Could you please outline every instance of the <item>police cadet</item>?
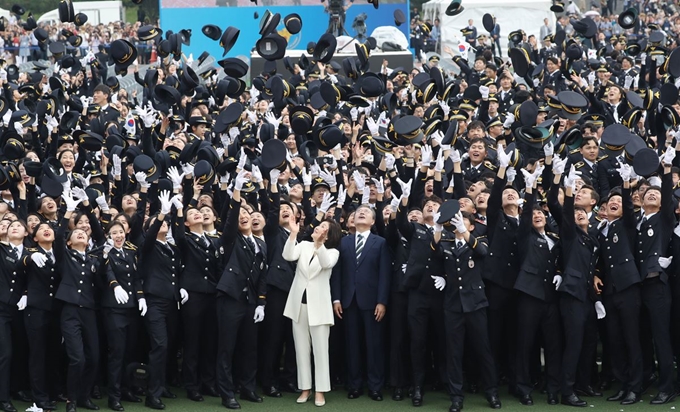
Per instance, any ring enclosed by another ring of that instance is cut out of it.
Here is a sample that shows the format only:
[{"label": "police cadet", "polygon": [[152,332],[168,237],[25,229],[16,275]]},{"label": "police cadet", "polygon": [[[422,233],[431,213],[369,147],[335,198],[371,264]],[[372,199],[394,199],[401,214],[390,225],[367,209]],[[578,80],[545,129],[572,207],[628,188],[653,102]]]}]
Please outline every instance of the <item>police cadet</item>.
[{"label": "police cadet", "polygon": [[538,336],[542,336],[545,356],[545,365],[547,400],[550,405],[557,405],[560,377],[561,347],[561,336],[558,301],[555,284],[559,286],[562,277],[557,273],[557,265],[560,252],[559,238],[553,233],[547,232],[546,215],[542,208],[535,204],[537,180],[543,170],[542,166],[536,168],[532,174],[522,169],[525,179],[525,200],[516,237],[523,240],[518,245],[520,257],[520,268],[514,287],[519,293],[517,299],[516,315],[518,323],[517,346],[517,389],[521,404],[533,405],[531,394],[533,387],[530,370],[531,355]]},{"label": "police cadet", "polygon": [[233,376],[234,354],[238,346],[240,361],[240,375],[241,399],[262,403],[262,398],[254,392],[257,366],[257,324],[263,320],[265,315],[264,309],[266,296],[266,245],[263,241],[253,236],[251,230],[251,216],[241,205],[241,189],[248,180],[245,171],[241,170],[234,179],[233,194],[222,239],[228,261],[223,273],[217,285],[218,294],[217,303],[218,331],[217,383],[223,406],[229,409],[240,409],[240,405],[235,398],[236,387]]},{"label": "police cadet", "polygon": [[[109,224],[107,231],[109,237],[103,251],[104,266],[102,270],[105,281],[101,297],[108,347],[108,407],[116,412],[125,410],[120,402],[122,395],[121,386],[123,391],[130,392],[127,382],[122,381],[125,368],[131,361],[130,354],[137,342],[137,309],[141,311],[143,317],[146,313],[147,309],[142,288],[141,279],[137,272],[137,248],[130,244],[126,243],[125,229],[121,223],[115,221]],[[129,393],[126,398],[134,398],[133,394]]]},{"label": "police cadet", "polygon": [[66,212],[60,223],[56,238],[54,249],[62,279],[55,297],[64,302],[61,315],[61,327],[64,344],[69,360],[67,376],[67,412],[74,412],[78,406],[93,410],[100,409],[89,398],[97,369],[99,357],[99,348],[95,306],[95,282],[98,282],[97,275],[100,262],[98,258],[85,252],[90,238],[83,229],[75,229],[67,236],[68,223],[80,200],[73,199],[68,191],[61,196],[66,205]]},{"label": "police cadet", "polygon": [[[675,397],[673,370],[673,353],[671,341],[671,293],[667,271],[671,258],[664,257],[668,252],[675,222],[673,195],[673,183],[671,171],[677,148],[668,147],[661,159],[663,170],[661,187],[651,186],[642,195],[642,208],[645,214],[637,226],[637,241],[634,247],[634,253],[642,281],[641,295],[643,306],[646,310],[641,314],[644,322],[650,324],[659,371],[658,394],[651,400],[650,404],[665,404]],[[636,153],[636,173],[646,176],[658,170],[657,154],[653,149],[643,149]]]},{"label": "police cadet", "polygon": [[622,164],[618,170],[623,186],[622,192],[612,190],[607,201],[607,221],[603,221],[600,225],[599,241],[601,245],[600,276],[595,277],[594,284],[596,291],[604,294],[603,302],[607,313],[606,323],[608,339],[611,348],[612,370],[613,374],[622,386],[616,394],[606,399],[610,401],[619,401],[623,405],[630,405],[639,402],[642,382],[643,366],[639,328],[641,301],[640,275],[636,266],[633,252],[637,224],[633,207],[630,186],[632,168],[627,164]]},{"label": "police cadet", "polygon": [[582,160],[575,163],[576,170],[580,172],[582,177],[587,177],[598,194],[602,195],[608,193],[610,189],[608,180],[605,175],[605,172],[601,170],[601,166],[598,164],[599,152],[598,139],[594,136],[584,136],[580,145],[580,153],[582,157]]},{"label": "police cadet", "polygon": [[[178,216],[182,213],[182,204],[177,198],[171,202],[169,192],[161,192],[159,196],[161,203],[161,209],[158,215],[150,217],[145,224],[146,236],[140,252],[140,270],[147,307],[147,313],[144,317],[146,327],[150,340],[148,390],[145,405],[153,409],[164,409],[165,407],[160,398],[172,395],[165,387],[169,343],[176,338],[179,315],[180,288],[178,280],[181,262],[179,249],[174,245],[168,243],[167,236],[170,226],[166,219],[171,211],[173,204],[177,209]],[[182,297],[184,304],[189,297],[185,290]]]},{"label": "police cadet", "polygon": [[25,260],[27,285],[25,294],[27,301],[24,316],[29,346],[29,374],[33,399],[37,407],[48,410],[56,409],[55,399],[49,399],[58,383],[59,371],[59,363],[61,339],[59,325],[59,316],[62,304],[54,298],[62,275],[56,270],[57,266],[53,246],[55,239],[55,232],[49,223],[44,222],[36,225],[33,231],[33,238],[37,246],[28,250],[32,259]]},{"label": "police cadet", "polygon": [[[492,409],[501,409],[501,404],[498,394],[496,369],[489,341],[486,308],[488,304],[484,291],[484,286],[481,274],[483,260],[488,250],[485,238],[472,235],[475,222],[472,214],[459,212],[458,200],[447,200],[440,209],[441,213],[435,215],[435,231],[432,245],[436,249],[439,259],[443,257],[445,277],[432,275],[436,288],[444,291],[444,311],[446,338],[448,389],[452,402],[448,412],[460,412],[463,408],[463,357],[466,340],[475,351],[475,362],[480,369],[487,399]],[[442,239],[443,225],[454,230],[455,235]]]},{"label": "police cadet", "polygon": [[[599,255],[599,244],[596,233],[592,233],[589,229],[590,223],[586,209],[575,205],[574,193],[577,176],[575,167],[571,165],[571,172],[564,178],[565,195],[561,217],[556,215],[560,228],[560,238],[562,245],[563,261],[562,281],[558,286],[560,310],[565,339],[562,357],[561,391],[562,395],[561,404],[584,408],[588,403],[579,398],[575,392],[575,384],[579,383],[579,389],[583,392],[594,392],[590,384],[590,376],[597,344],[597,327],[596,323],[593,281]],[[557,190],[567,159],[561,160],[556,159],[553,164],[554,180],[551,191]],[[597,302],[599,309],[603,308],[601,302]]]},{"label": "police cadet", "polygon": [[[203,400],[202,393],[211,396],[218,396],[215,387],[215,362],[217,350],[217,337],[215,329],[216,317],[216,287],[219,275],[218,269],[224,249],[220,242],[212,241],[207,237],[203,227],[203,215],[196,207],[190,207],[178,215],[173,236],[181,255],[182,269],[179,278],[180,287],[189,298],[182,305],[181,313],[183,329],[183,362],[182,367],[183,381],[189,399],[197,402]],[[199,162],[194,170],[195,178],[193,189],[194,194],[200,193],[205,183],[202,168],[203,162]]]}]

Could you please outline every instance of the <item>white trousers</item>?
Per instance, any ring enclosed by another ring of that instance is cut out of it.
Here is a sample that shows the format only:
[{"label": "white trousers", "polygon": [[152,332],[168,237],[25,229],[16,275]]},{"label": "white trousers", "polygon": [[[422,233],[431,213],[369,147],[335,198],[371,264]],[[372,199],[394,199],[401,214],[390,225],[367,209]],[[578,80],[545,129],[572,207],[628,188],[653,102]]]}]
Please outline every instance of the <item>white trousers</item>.
[{"label": "white trousers", "polygon": [[298,387],[302,390],[311,390],[312,386],[312,349],[314,356],[314,363],[315,387],[317,392],[329,392],[331,389],[329,362],[329,343],[330,325],[310,326],[308,316],[308,308],[306,304],[302,304],[298,322],[292,322],[292,328],[296,354]]}]

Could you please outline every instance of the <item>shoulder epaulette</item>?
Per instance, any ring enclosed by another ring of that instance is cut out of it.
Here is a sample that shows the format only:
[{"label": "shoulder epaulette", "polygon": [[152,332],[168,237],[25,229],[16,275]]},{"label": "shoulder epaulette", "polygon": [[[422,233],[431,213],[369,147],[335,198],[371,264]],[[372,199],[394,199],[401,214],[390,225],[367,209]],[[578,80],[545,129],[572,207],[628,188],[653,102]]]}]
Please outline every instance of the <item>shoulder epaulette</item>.
[{"label": "shoulder epaulette", "polygon": [[585,162],[581,161],[579,163],[578,161],[575,165],[574,164],[575,168],[580,168],[585,166]]},{"label": "shoulder epaulette", "polygon": [[574,148],[576,149],[573,149],[568,153],[573,154],[574,154],[580,151],[580,149],[578,148]]},{"label": "shoulder epaulette", "polygon": [[496,170],[497,168],[491,161],[487,160],[485,160],[484,163],[484,165],[488,168],[492,170]]},{"label": "shoulder epaulette", "polygon": [[547,234],[548,234],[555,238],[559,239],[559,235],[553,232],[547,232]]},{"label": "shoulder epaulette", "polygon": [[129,241],[126,241],[124,245],[124,249],[125,248],[133,250],[137,250],[138,248],[138,247]]},{"label": "shoulder epaulette", "polygon": [[26,250],[30,252],[38,252],[38,249],[36,248],[28,248],[27,246]]},{"label": "shoulder epaulette", "polygon": [[602,156],[597,159],[597,161],[600,161],[605,159],[608,158],[608,155],[606,154]]},{"label": "shoulder epaulette", "polygon": [[214,234],[210,233],[206,233],[205,232],[206,236],[213,238],[218,238],[219,236],[220,235],[216,233]]}]

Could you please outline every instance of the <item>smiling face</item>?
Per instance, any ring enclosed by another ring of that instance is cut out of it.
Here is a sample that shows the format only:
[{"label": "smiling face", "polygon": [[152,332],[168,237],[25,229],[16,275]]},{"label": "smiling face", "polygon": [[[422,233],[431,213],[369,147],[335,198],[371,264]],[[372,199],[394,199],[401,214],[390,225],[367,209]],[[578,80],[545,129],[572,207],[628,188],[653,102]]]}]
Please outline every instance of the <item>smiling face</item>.
[{"label": "smiling face", "polygon": [[68,243],[71,247],[76,248],[84,248],[88,245],[89,241],[89,237],[86,232],[80,229],[74,229],[71,233]]},{"label": "smiling face", "polygon": [[137,201],[134,196],[130,195],[125,195],[122,200],[123,210],[128,211],[132,210],[136,210],[137,206]]},{"label": "smiling face", "polygon": [[661,205],[661,193],[658,189],[654,188],[648,188],[644,194],[643,201],[642,205],[647,213],[652,212],[659,209]]},{"label": "smiling face", "polygon": [[486,148],[483,142],[474,142],[470,147],[468,151],[470,158],[471,163],[475,165],[479,164],[483,161],[486,156]]},{"label": "smiling face", "polygon": [[504,207],[514,205],[516,205],[519,198],[517,191],[511,188],[507,188],[503,190],[502,195],[502,206]]},{"label": "smiling face", "polygon": [[585,210],[581,209],[576,209],[574,213],[575,223],[576,221],[577,226],[582,227],[587,227],[589,223],[588,215],[587,214]]},{"label": "smiling face", "polygon": [[621,217],[623,214],[622,201],[622,197],[619,195],[615,195],[610,198],[607,203],[607,218],[611,221]]},{"label": "smiling face", "polygon": [[[354,225],[357,229],[362,231],[370,227],[374,224],[375,220],[375,216],[374,211],[370,208],[365,206],[361,206],[355,211],[353,221]],[[361,227],[361,229],[357,228]]]},{"label": "smiling face", "polygon": [[287,204],[283,204],[280,206],[279,217],[279,225],[282,226],[287,227],[289,223],[290,216],[291,216],[297,213],[291,208],[291,205]]},{"label": "smiling face", "polygon": [[80,219],[76,222],[75,223],[75,227],[78,229],[84,230],[88,235],[91,235],[91,226],[89,220],[89,218],[85,215],[84,215],[80,217]]},{"label": "smiling face", "polygon": [[215,223],[216,219],[215,213],[211,207],[201,207],[200,211],[202,215],[204,227],[206,225],[210,225]]},{"label": "smiling face", "polygon": [[426,221],[433,218],[434,213],[438,212],[440,205],[439,203],[430,200],[425,203],[423,207],[423,213],[422,211],[423,219]]},{"label": "smiling face", "polygon": [[261,232],[264,228],[265,224],[265,219],[263,215],[259,212],[258,211],[254,211],[251,215],[251,225],[253,232],[257,232],[257,233]]},{"label": "smiling face", "polygon": [[192,208],[187,211],[185,225],[189,227],[196,225],[201,225],[202,227],[203,221],[203,214],[198,210],[194,208]]},{"label": "smiling face", "polygon": [[41,201],[41,206],[39,212],[43,213],[44,214],[51,214],[56,212],[57,210],[57,205],[54,199],[46,196]]},{"label": "smiling face", "polygon": [[123,216],[119,216],[114,220],[119,223],[124,227],[125,233],[129,233],[130,230],[128,220]]},{"label": "smiling face", "polygon": [[14,221],[9,224],[7,232],[10,241],[23,241],[27,234],[28,234],[26,228],[22,223],[18,221]]},{"label": "smiling face", "polygon": [[249,212],[241,207],[239,215],[239,231],[243,234],[249,235],[252,229],[252,220]]},{"label": "smiling face", "polygon": [[54,231],[51,226],[47,223],[40,223],[35,232],[34,241],[38,243],[50,243],[54,241]]},{"label": "smiling face", "polygon": [[539,231],[543,231],[545,227],[546,223],[546,219],[545,214],[543,211],[539,210],[534,210],[533,212],[532,219],[532,223],[534,228]]},{"label": "smiling face", "polygon": [[124,228],[119,224],[115,224],[110,228],[108,233],[110,237],[114,242],[114,247],[118,249],[122,248],[122,247],[125,242],[125,236],[126,236]]}]

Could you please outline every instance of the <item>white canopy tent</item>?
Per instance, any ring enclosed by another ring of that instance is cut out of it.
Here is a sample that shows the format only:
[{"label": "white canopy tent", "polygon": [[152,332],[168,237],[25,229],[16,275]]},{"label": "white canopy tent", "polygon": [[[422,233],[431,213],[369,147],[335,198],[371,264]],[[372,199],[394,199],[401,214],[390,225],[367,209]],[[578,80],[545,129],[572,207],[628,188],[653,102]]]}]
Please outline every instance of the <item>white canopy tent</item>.
[{"label": "white canopy tent", "polygon": [[479,35],[489,33],[483,28],[482,18],[486,12],[496,17],[496,21],[500,26],[500,44],[503,51],[503,56],[507,56],[508,35],[511,31],[522,29],[529,35],[535,35],[540,45],[539,32],[545,18],[549,18],[549,24],[554,30],[555,24],[555,15],[550,10],[552,0],[467,0],[462,2],[465,11],[456,16],[446,16],[445,11],[452,0],[431,0],[423,5],[423,11],[424,19],[434,20],[439,17],[441,28],[441,40],[442,46],[448,46],[456,52],[460,41],[464,41],[464,36],[460,33],[461,29],[468,26],[468,20],[472,19]]}]

